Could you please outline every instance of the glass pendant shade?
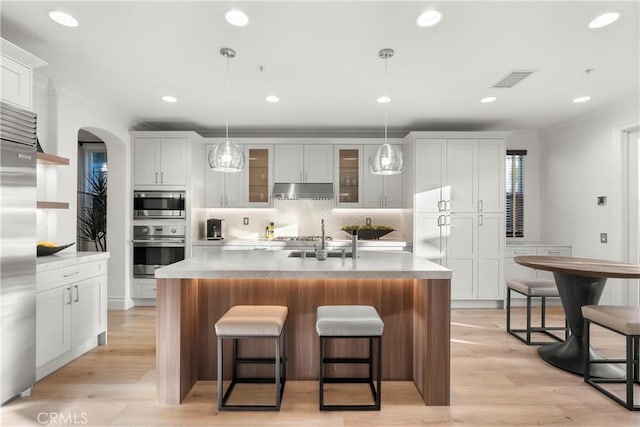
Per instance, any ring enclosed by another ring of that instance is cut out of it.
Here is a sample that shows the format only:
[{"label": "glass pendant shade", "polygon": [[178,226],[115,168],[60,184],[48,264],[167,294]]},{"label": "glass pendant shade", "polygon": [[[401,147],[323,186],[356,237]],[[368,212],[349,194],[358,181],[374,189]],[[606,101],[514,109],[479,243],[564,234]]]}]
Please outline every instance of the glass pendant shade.
[{"label": "glass pendant shade", "polygon": [[373,152],[369,158],[369,169],[372,174],[379,175],[390,175],[402,173],[403,169],[403,153],[399,148],[386,143],[380,146]]},{"label": "glass pendant shade", "polygon": [[208,162],[211,169],[221,172],[240,172],[243,170],[245,159],[244,153],[241,147],[227,139],[223,142],[218,143],[208,151]]}]

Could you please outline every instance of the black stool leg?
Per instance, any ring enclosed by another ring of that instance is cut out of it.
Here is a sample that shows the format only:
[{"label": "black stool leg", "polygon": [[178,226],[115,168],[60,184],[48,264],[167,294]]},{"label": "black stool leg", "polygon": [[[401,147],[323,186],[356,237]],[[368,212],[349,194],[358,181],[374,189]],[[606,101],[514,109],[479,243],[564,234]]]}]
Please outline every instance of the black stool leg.
[{"label": "black stool leg", "polygon": [[526,311],[526,342],[529,346],[531,343],[531,297],[527,295],[526,302],[527,306]]},{"label": "black stool leg", "polygon": [[506,328],[509,333],[511,330],[511,288],[507,287],[507,294],[506,311],[507,309],[506,318]]},{"label": "black stool leg", "polygon": [[281,402],[281,389],[280,385],[281,381],[281,363],[280,359],[281,355],[281,342],[280,337],[276,337],[274,341],[275,343],[275,382],[276,402],[276,406],[277,410],[280,410]]},{"label": "black stool leg", "polygon": [[380,411],[381,405],[381,358],[382,354],[381,349],[381,337],[378,337],[377,340],[378,349],[377,372],[377,383],[376,404],[376,408]]},{"label": "black stool leg", "polygon": [[545,325],[546,313],[546,297],[542,296],[541,299],[541,327],[544,328],[545,328],[546,324]]},{"label": "black stool leg", "polygon": [[218,410],[222,410],[223,385],[223,342],[222,338],[218,337],[217,340],[217,386],[218,394],[217,398],[218,402]]},{"label": "black stool leg", "polygon": [[322,410],[324,406],[324,360],[324,338],[320,335],[319,342],[319,409]]},{"label": "black stool leg", "polygon": [[583,337],[584,359],[584,365],[583,369],[584,373],[584,381],[588,383],[591,379],[590,372],[590,322],[588,319],[584,319]]}]

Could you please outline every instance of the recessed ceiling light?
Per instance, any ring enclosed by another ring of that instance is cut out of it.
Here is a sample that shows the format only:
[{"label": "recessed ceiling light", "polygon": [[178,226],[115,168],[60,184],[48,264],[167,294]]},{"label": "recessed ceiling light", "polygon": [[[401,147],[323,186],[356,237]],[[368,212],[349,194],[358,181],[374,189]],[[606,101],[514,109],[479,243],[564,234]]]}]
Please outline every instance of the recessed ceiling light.
[{"label": "recessed ceiling light", "polygon": [[166,95],[168,96],[162,96],[162,100],[169,103],[173,103],[177,102],[177,99],[175,97]]},{"label": "recessed ceiling light", "polygon": [[493,96],[490,96],[488,97],[483,98],[479,101],[482,103],[491,103],[495,101],[496,101],[497,98]]},{"label": "recessed ceiling light", "polygon": [[416,20],[416,24],[421,27],[430,27],[435,25],[441,21],[442,17],[442,13],[437,10],[430,10],[425,12],[418,16]]},{"label": "recessed ceiling light", "polygon": [[387,96],[379,96],[381,97],[377,98],[377,102],[382,104],[389,103],[391,100],[391,98]]},{"label": "recessed ceiling light", "polygon": [[225,15],[226,21],[232,25],[237,26],[245,26],[248,24],[249,20],[248,16],[243,12],[239,10],[229,10]]},{"label": "recessed ceiling light", "polygon": [[592,98],[589,96],[581,96],[583,97],[578,97],[573,100],[574,103],[581,103],[589,101]]},{"label": "recessed ceiling light", "polygon": [[265,99],[266,101],[271,103],[275,103],[279,102],[279,97],[275,95],[267,95]]},{"label": "recessed ceiling light", "polygon": [[79,24],[75,18],[69,14],[61,11],[53,10],[48,11],[48,15],[52,20],[61,25],[69,27],[77,27]]},{"label": "recessed ceiling light", "polygon": [[609,12],[598,16],[591,21],[588,25],[588,27],[593,29],[600,28],[604,27],[611,24],[616,21],[620,17],[620,13],[616,12]]}]

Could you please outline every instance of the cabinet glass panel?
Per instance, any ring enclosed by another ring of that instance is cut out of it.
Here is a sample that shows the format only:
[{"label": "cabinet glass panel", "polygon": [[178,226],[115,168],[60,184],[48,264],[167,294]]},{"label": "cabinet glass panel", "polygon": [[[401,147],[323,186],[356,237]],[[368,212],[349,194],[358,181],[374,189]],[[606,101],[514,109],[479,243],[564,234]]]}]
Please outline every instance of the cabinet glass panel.
[{"label": "cabinet glass panel", "polygon": [[358,180],[359,174],[359,156],[360,154],[358,149],[339,149],[339,203],[358,203],[358,188],[359,184]]},{"label": "cabinet glass panel", "polygon": [[249,203],[264,203],[268,202],[268,196],[269,192],[268,183],[268,166],[269,162],[268,155],[268,149],[253,149],[249,149]]}]

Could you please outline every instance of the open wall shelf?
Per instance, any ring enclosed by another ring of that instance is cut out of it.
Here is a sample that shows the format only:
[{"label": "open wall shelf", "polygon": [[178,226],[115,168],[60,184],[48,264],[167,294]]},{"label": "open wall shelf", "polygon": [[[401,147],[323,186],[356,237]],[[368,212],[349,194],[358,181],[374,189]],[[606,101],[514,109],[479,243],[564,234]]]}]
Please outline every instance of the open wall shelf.
[{"label": "open wall shelf", "polygon": [[37,152],[37,163],[41,165],[69,165],[69,159],[64,157],[57,156],[52,154]]}]

